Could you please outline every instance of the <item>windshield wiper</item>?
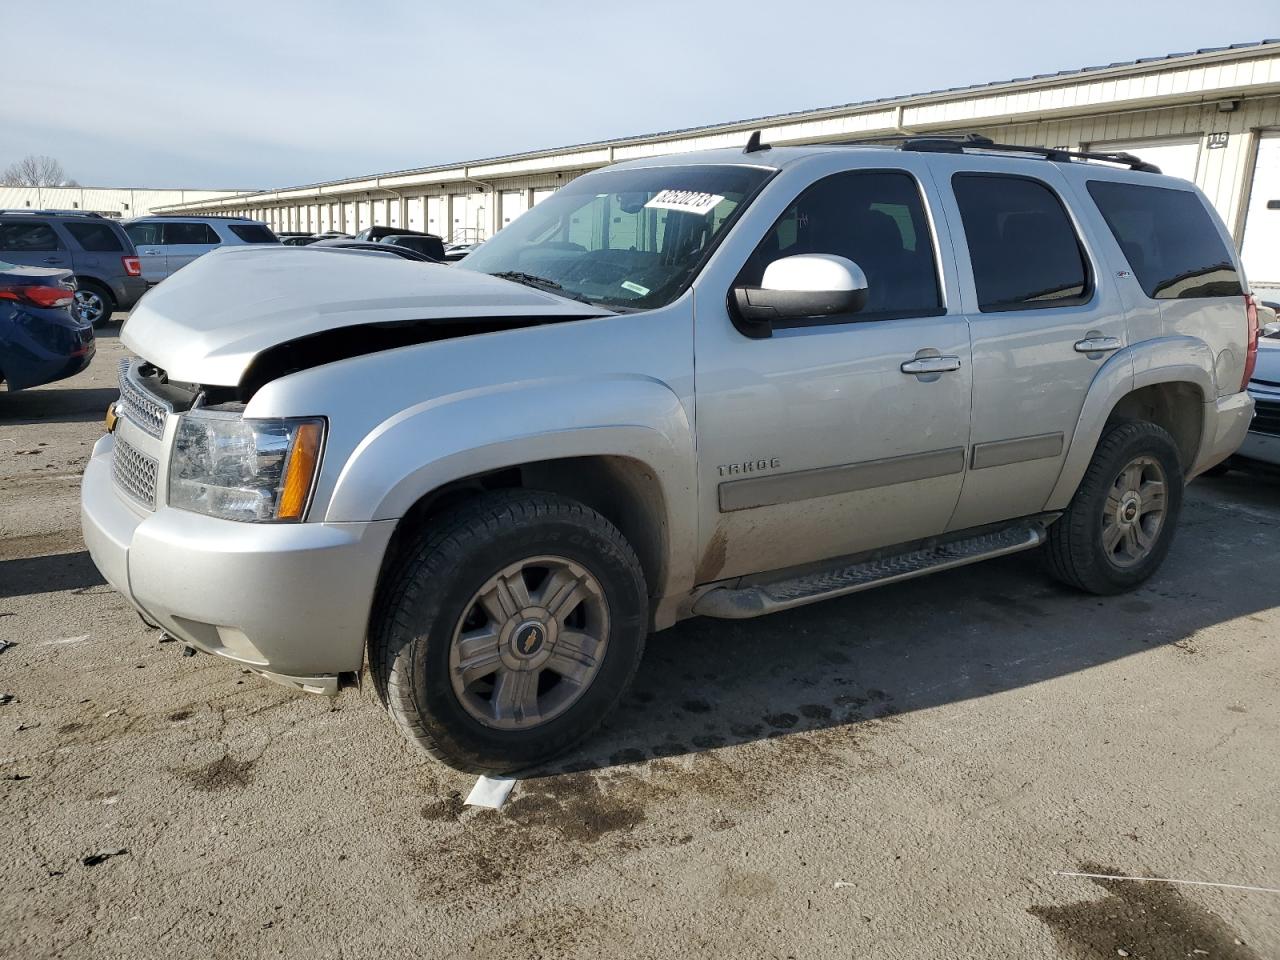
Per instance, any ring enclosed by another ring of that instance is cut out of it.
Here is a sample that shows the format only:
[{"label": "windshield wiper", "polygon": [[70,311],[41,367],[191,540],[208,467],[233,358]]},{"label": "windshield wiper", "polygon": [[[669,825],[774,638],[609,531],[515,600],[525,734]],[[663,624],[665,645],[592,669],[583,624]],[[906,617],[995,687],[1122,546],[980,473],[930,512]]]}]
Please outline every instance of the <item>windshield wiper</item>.
[{"label": "windshield wiper", "polygon": [[541,289],[552,291],[558,295],[589,304],[595,305],[594,301],[578,293],[566,291],[560,283],[550,279],[518,271],[501,271],[489,275],[502,279]]}]

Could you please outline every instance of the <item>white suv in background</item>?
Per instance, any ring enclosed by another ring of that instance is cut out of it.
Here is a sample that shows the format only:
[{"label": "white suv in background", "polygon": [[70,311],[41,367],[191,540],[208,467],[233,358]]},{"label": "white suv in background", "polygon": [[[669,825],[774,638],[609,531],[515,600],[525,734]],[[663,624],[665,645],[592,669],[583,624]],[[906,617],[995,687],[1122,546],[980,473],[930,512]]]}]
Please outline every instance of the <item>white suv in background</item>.
[{"label": "white suv in background", "polygon": [[137,249],[144,279],[154,285],[200,256],[218,247],[254,244],[276,244],[281,242],[266,224],[242,217],[205,216],[180,217],[153,216],[135,219],[125,224],[125,229]]}]

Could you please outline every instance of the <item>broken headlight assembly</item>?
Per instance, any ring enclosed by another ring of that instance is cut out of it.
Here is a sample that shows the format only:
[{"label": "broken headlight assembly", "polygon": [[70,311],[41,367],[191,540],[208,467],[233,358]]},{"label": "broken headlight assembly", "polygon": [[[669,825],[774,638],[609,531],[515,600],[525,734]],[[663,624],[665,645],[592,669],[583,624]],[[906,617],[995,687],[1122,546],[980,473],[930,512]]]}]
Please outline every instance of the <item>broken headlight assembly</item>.
[{"label": "broken headlight assembly", "polygon": [[219,518],[251,522],[298,522],[304,519],[319,466],[324,436],[325,420],[318,418],[286,419],[245,419],[238,413],[203,408],[181,415],[170,460],[168,502],[170,506]]}]

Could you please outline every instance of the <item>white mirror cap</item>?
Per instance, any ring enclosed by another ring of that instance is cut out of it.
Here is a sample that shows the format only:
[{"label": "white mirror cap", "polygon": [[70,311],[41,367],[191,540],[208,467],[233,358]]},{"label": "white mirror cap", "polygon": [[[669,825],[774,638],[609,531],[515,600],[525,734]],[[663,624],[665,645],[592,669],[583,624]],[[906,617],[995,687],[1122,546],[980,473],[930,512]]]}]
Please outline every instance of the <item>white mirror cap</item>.
[{"label": "white mirror cap", "polygon": [[816,292],[865,290],[868,286],[866,276],[858,265],[845,257],[828,254],[800,254],[779,259],[768,265],[764,272],[761,287],[768,290]]}]

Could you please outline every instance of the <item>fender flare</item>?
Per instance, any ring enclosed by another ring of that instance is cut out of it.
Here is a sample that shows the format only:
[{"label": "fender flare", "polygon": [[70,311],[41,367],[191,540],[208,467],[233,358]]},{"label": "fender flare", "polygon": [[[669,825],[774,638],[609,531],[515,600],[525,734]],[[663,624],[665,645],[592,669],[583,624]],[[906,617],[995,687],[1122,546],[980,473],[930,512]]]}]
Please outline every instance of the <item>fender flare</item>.
[{"label": "fender flare", "polygon": [[325,518],[329,522],[399,520],[421,497],[453,481],[531,462],[581,457],[611,456],[636,461],[655,477],[664,511],[666,584],[653,585],[664,593],[666,585],[691,579],[697,527],[696,462],[693,427],[678,396],[664,383],[650,377],[623,375],[568,382],[561,379],[503,384],[434,398],[401,411],[372,430],[352,452],[336,480]]},{"label": "fender flare", "polygon": [[1124,397],[1135,390],[1161,383],[1190,383],[1197,387],[1208,404],[1217,397],[1213,350],[1201,339],[1185,336],[1165,336],[1139,342],[1116,353],[1103,364],[1092,381],[1072,436],[1071,442],[1056,484],[1045,505],[1044,510],[1061,510],[1067,506],[1083,478],[1111,413]]}]

